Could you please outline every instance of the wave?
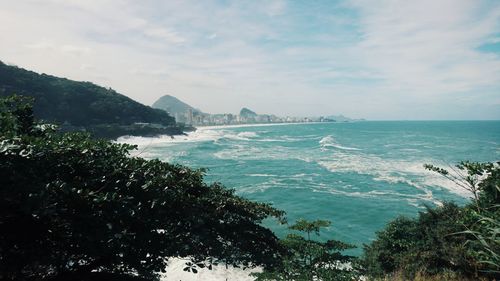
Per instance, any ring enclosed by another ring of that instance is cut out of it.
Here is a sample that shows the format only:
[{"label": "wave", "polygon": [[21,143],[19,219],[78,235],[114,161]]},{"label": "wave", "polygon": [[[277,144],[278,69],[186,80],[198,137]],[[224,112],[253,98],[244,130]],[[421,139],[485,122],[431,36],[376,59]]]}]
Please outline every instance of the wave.
[{"label": "wave", "polygon": [[257,133],[253,132],[241,132],[237,134],[237,136],[245,138],[257,138],[259,135]]},{"label": "wave", "polygon": [[320,140],[319,143],[322,148],[334,147],[335,148],[345,150],[360,150],[360,149],[352,147],[343,146],[337,143],[333,137],[334,136],[328,135]]},{"label": "wave", "polygon": [[277,177],[277,175],[271,174],[246,174],[246,176],[257,177]]},{"label": "wave", "polygon": [[333,185],[329,183],[318,183],[310,185],[312,186],[311,190],[314,192],[331,194],[349,197],[369,199],[374,199],[386,201],[395,201],[406,200],[410,206],[411,205],[421,209],[425,206],[418,202],[426,201],[438,205],[442,205],[442,202],[435,198],[431,192],[415,193],[407,193],[395,191],[389,186],[385,189],[379,189],[364,191],[351,185],[346,185],[342,187],[337,185]]},{"label": "wave", "polygon": [[283,146],[275,145],[271,147],[261,147],[255,146],[251,144],[239,143],[240,144],[233,145],[230,148],[222,149],[214,153],[213,156],[219,159],[236,160],[276,160],[280,160],[291,159],[296,158],[290,150]]},{"label": "wave", "polygon": [[171,136],[163,135],[155,137],[145,137],[129,136],[125,136],[118,138],[116,142],[121,143],[125,143],[132,144],[140,146],[144,145],[159,144],[172,144],[190,142],[214,141],[224,137],[224,132],[217,130],[198,130],[196,131],[187,133],[186,135],[181,135]]},{"label": "wave", "polygon": [[118,138],[116,142],[121,143],[125,143],[132,144],[140,146],[156,144],[166,144],[164,145],[173,144],[191,142],[205,142],[216,141],[222,139],[239,140],[248,141],[255,138],[260,137],[257,133],[249,131],[245,132],[236,133],[224,130],[218,129],[208,129],[204,128],[194,131],[195,132],[190,132],[185,135],[181,135],[171,136],[163,135],[155,137],[147,137],[125,136]]},{"label": "wave", "polygon": [[396,183],[402,183],[413,187],[424,193],[428,198],[432,198],[432,190],[435,188],[443,188],[449,191],[464,197],[470,197],[467,191],[459,187],[435,173],[427,170],[422,166],[426,163],[434,163],[437,161],[430,159],[424,159],[407,161],[395,159],[384,159],[374,155],[359,153],[338,153],[328,158],[324,158],[316,162],[331,172],[345,173],[350,172],[372,176],[375,181],[381,181],[393,184]]},{"label": "wave", "polygon": [[[368,175],[375,181],[384,182],[391,184],[400,184],[413,187],[418,190],[418,194],[427,200],[433,197],[433,192],[440,188],[450,191],[463,197],[469,197],[469,193],[435,173],[423,169],[423,163],[440,164],[434,159],[417,159],[413,158],[395,159],[368,153],[364,150],[339,144],[332,135],[323,137],[315,135],[299,136],[284,135],[268,137],[267,133],[260,131],[255,132],[251,130],[240,132],[218,128],[203,128],[184,136],[162,136],[153,138],[141,137],[121,137],[116,141],[139,145],[139,156],[149,158],[159,158],[166,161],[174,161],[183,155],[176,149],[161,149],[173,145],[194,142],[213,142],[218,146],[210,153],[210,157],[239,161],[254,160],[297,160],[317,164],[332,172],[339,173],[354,173]],[[290,142],[302,140],[306,140],[306,144],[312,146],[308,147],[290,145]],[[276,177],[264,171],[260,174],[250,174],[246,176],[259,177]],[[299,173],[295,175],[286,175],[290,178],[306,178],[315,176]],[[284,144],[265,144],[259,145],[259,141],[280,141]],[[320,149],[316,146],[319,141]],[[186,147],[185,151],[192,147]],[[412,150],[410,152],[419,153]]]}]

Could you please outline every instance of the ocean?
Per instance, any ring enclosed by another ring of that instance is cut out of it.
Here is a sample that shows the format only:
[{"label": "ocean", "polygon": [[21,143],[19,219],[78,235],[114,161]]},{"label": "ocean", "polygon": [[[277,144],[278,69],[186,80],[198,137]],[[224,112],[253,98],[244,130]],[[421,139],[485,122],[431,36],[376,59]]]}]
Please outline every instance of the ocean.
[{"label": "ocean", "polygon": [[[352,253],[360,255],[363,243],[369,243],[387,222],[401,215],[413,217],[427,206],[437,206],[443,201],[453,201],[459,204],[468,203],[469,194],[444,178],[423,168],[426,163],[447,167],[463,160],[478,161],[500,161],[500,121],[365,121],[364,122],[338,123],[283,124],[201,128],[187,136],[147,138],[139,137],[122,137],[117,141],[136,144],[140,147],[132,155],[186,165],[193,168],[207,168],[206,181],[223,183],[226,187],[235,189],[237,194],[252,200],[271,203],[277,208],[286,211],[289,223],[301,218],[330,220],[333,224],[323,231],[319,240],[337,239],[359,246]],[[287,233],[287,228],[272,220],[264,222],[280,237]]]}]

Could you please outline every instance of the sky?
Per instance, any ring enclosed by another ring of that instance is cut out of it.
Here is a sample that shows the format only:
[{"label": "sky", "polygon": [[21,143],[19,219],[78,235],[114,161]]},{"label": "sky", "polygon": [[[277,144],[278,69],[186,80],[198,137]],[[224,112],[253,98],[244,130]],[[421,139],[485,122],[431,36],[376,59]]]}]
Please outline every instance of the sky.
[{"label": "sky", "polygon": [[181,0],[0,0],[0,61],[35,71],[82,81],[90,81],[102,86],[109,87],[142,103],[150,105],[162,95],[170,94],[207,113],[237,113],[244,106],[261,113],[294,116],[319,116],[343,114],[350,117],[374,120],[443,120],[500,119],[500,1],[464,0],[382,0],[310,1],[252,0],[242,1]]}]

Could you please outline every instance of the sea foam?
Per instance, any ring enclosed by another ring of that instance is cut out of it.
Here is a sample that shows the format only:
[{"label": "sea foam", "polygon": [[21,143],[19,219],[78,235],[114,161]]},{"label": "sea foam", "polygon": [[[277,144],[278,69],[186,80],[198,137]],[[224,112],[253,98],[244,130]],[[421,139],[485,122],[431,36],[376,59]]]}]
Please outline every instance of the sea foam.
[{"label": "sea foam", "polygon": [[334,136],[328,135],[320,140],[319,143],[322,148],[327,148],[331,147],[344,150],[361,150],[357,148],[344,146],[337,143],[333,137]]},{"label": "sea foam", "polygon": [[198,273],[187,272],[183,270],[186,266],[187,259],[174,258],[168,261],[168,266],[166,269],[166,273],[162,274],[161,281],[180,281],[178,280],[187,281],[224,281],[228,280],[249,281],[255,280],[255,277],[250,276],[250,273],[255,272],[262,272],[262,269],[258,267],[254,268],[244,269],[221,265],[213,266],[212,270],[204,268],[197,268]]}]

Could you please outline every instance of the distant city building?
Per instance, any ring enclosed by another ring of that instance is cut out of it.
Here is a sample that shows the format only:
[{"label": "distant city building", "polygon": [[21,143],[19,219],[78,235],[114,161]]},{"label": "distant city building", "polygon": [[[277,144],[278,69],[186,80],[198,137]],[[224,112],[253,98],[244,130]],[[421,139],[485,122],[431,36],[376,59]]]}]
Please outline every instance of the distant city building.
[{"label": "distant city building", "polygon": [[284,117],[280,117],[275,115],[263,114],[258,114],[247,108],[242,108],[239,114],[232,114],[228,113],[222,114],[212,114],[204,113],[200,110],[193,107],[185,103],[170,95],[165,95],[153,104],[153,107],[167,111],[171,115],[175,117],[176,122],[194,126],[223,125],[252,124],[260,123],[264,124],[269,123],[289,123],[312,122],[349,122],[354,120],[341,115],[335,116],[323,116],[315,118],[309,117],[294,117],[290,116]]}]

